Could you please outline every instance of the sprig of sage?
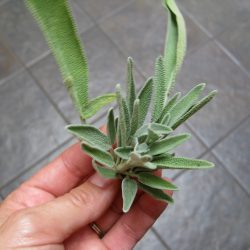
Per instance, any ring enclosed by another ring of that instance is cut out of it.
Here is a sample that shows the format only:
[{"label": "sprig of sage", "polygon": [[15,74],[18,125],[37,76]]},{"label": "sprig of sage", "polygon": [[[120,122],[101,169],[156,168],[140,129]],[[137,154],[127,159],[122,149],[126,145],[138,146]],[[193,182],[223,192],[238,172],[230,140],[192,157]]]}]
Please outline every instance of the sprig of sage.
[{"label": "sprig of sage", "polygon": [[[88,93],[88,72],[87,59],[84,49],[77,34],[77,30],[67,0],[26,0],[27,6],[37,21],[50,47],[62,74],[65,85],[84,124],[67,125],[67,130],[79,139],[83,150],[92,157],[93,168],[104,178],[121,178],[121,184],[123,203],[123,211],[128,213],[133,203],[139,188],[155,198],[170,203],[174,201],[164,190],[178,190],[174,184],[154,174],[157,169],[205,169],[212,168],[214,164],[204,160],[175,156],[174,150],[190,138],[190,134],[173,134],[174,130],[208,103],[216,94],[216,89],[201,99],[202,93],[205,87],[204,83],[198,84],[185,95],[180,93],[172,94],[173,89],[177,75],[182,65],[186,50],[186,30],[184,18],[174,0],[162,0],[163,5],[168,15],[168,22],[164,54],[156,59],[154,72],[137,94],[133,70],[134,66],[133,58],[129,57],[127,63],[126,95],[124,97],[121,85],[117,84],[115,93],[108,93],[89,100]],[[93,116],[104,106],[116,99],[119,111],[117,113],[114,108],[109,109],[107,116],[107,135],[92,125],[87,123],[87,119]]]}]

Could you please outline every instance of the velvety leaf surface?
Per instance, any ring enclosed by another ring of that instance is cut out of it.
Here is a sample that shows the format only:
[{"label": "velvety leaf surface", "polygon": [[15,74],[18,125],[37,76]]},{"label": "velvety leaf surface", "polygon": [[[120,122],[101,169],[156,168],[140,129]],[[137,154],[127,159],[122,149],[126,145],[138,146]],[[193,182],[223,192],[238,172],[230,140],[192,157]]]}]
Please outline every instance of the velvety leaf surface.
[{"label": "velvety leaf surface", "polygon": [[79,138],[79,139],[84,141],[90,145],[97,147],[104,150],[107,150],[111,148],[111,145],[107,136],[105,135],[98,129],[93,126],[89,125],[70,125],[66,127],[69,132]]},{"label": "velvety leaf surface", "polygon": [[141,127],[137,130],[135,135],[137,136],[141,136],[149,134],[148,133],[148,129],[149,127],[155,131],[156,133],[166,135],[164,134],[168,134],[172,132],[172,129],[168,126],[156,123],[150,123],[146,124]]},{"label": "velvety leaf surface", "polygon": [[176,103],[170,111],[171,118],[170,119],[169,125],[172,126],[181,116],[185,114],[185,112],[189,110],[189,109],[195,102],[196,101],[203,90],[205,86],[205,84],[199,84],[192,89]]},{"label": "velvety leaf surface", "polygon": [[157,155],[160,154],[165,153],[173,149],[184,142],[191,137],[190,136],[189,134],[180,134],[180,135],[168,137],[159,141],[156,142],[150,146],[150,149],[149,154],[153,155]]},{"label": "velvety leaf surface", "polygon": [[156,165],[161,167],[164,168],[184,169],[195,169],[210,168],[214,167],[214,164],[205,160],[192,159],[188,158],[181,157],[170,157],[172,158],[167,157],[166,158],[158,159],[153,161]]},{"label": "velvety leaf surface", "polygon": [[178,190],[178,188],[173,184],[168,181],[165,180],[160,177],[154,175],[150,173],[141,173],[139,174],[138,175],[138,180],[145,185],[156,189],[161,189],[174,190]]},{"label": "velvety leaf surface", "polygon": [[149,78],[146,82],[145,84],[139,93],[138,98],[140,100],[139,111],[139,126],[141,126],[143,124],[149,109],[151,99],[153,90],[153,79],[151,78]]},{"label": "velvety leaf surface", "polygon": [[111,108],[108,113],[107,124],[107,131],[108,137],[110,141],[111,145],[114,144],[116,136],[116,130],[115,121],[113,109]]},{"label": "velvety leaf surface", "polygon": [[102,166],[101,166],[94,161],[92,162],[93,166],[98,173],[102,176],[109,179],[113,179],[117,177],[117,176],[116,172],[111,169],[106,168]]},{"label": "velvety leaf surface", "polygon": [[59,66],[61,72],[66,86],[67,87],[77,109],[82,114],[88,102],[88,72],[87,59],[83,47],[80,42],[71,13],[66,0],[41,1],[39,0],[26,0],[26,4],[37,21],[44,34],[45,37]]},{"label": "velvety leaf surface", "polygon": [[135,87],[135,85],[133,73],[133,61],[131,57],[128,58],[127,67],[127,105],[130,113],[132,116],[134,102],[136,98]]},{"label": "velvety leaf surface", "polygon": [[128,177],[127,177],[123,179],[122,184],[122,189],[123,207],[123,212],[128,212],[133,203],[134,200],[137,192],[137,184],[135,180],[131,179]]},{"label": "velvety leaf surface", "polygon": [[105,165],[106,166],[110,167],[110,168],[114,166],[115,163],[114,162],[110,154],[105,151],[100,150],[100,149],[88,146],[83,144],[82,147],[82,149],[96,161],[100,163]]},{"label": "velvety leaf surface", "polygon": [[125,159],[125,160],[129,159],[129,156],[132,151],[133,151],[133,147],[119,147],[114,150],[115,154],[121,158],[121,159]]},{"label": "velvety leaf surface", "polygon": [[174,129],[176,128],[184,122],[194,114],[197,112],[204,106],[213,99],[216,94],[217,94],[217,90],[213,90],[215,91],[210,92],[207,96],[203,98],[194,105],[178,120],[175,123],[172,127]]},{"label": "velvety leaf surface", "polygon": [[82,112],[82,118],[87,119],[87,118],[91,118],[93,116],[102,108],[106,105],[112,102],[116,99],[116,95],[113,93],[109,93],[101,96],[99,96],[89,101],[85,108]]},{"label": "velvety leaf surface", "polygon": [[173,198],[161,190],[159,189],[155,189],[140,183],[139,186],[140,189],[154,197],[155,199],[163,201],[169,203],[173,203]]}]

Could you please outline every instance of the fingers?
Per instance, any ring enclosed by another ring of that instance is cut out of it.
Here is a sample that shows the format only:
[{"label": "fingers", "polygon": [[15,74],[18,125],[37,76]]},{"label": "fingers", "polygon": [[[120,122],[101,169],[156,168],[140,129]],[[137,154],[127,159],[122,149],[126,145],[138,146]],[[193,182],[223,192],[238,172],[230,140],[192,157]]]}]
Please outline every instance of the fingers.
[{"label": "fingers", "polygon": [[167,205],[166,203],[156,200],[147,194],[143,194],[130,210],[129,213],[123,215],[116,223],[112,228],[105,236],[103,239],[103,243],[107,246],[108,249],[118,249],[115,247],[119,246],[119,249],[132,249],[135,245],[143,236],[146,232],[154,223],[161,213],[163,212]]},{"label": "fingers", "polygon": [[83,152],[81,148],[80,143],[76,143],[70,147],[65,151],[57,158],[47,166],[40,171],[33,177],[25,183],[25,185],[35,187],[43,190],[52,194],[57,197],[64,194],[70,190],[78,184],[82,179],[87,177],[94,172],[91,163],[91,158]]},{"label": "fingers", "polygon": [[121,216],[123,214],[122,209],[122,203],[121,190],[116,197],[107,211],[99,218],[95,221],[95,222],[101,230],[105,233],[110,229]]},{"label": "fingers", "polygon": [[22,184],[17,190],[10,194],[7,198],[3,203],[0,210],[0,225],[15,211],[28,207],[36,206],[47,202],[54,199],[56,197],[64,194],[70,190],[74,187],[81,181],[88,176],[93,173],[93,170],[91,162],[91,158],[82,151],[79,142],[70,147],[65,151],[57,158],[40,171],[29,180]]},{"label": "fingers", "polygon": [[[84,184],[74,189],[69,193],[54,200],[34,208],[27,209],[20,212],[18,217],[12,223],[17,226],[10,231],[22,234],[22,238],[26,239],[27,236],[30,244],[37,245],[46,243],[53,244],[64,241],[65,239],[78,230],[101,216],[104,212],[111,204],[119,188],[119,181],[109,180],[101,178],[99,175],[95,174],[88,179]],[[28,236],[33,235],[32,239]],[[35,237],[37,234],[39,237]]]},{"label": "fingers", "polygon": [[[123,214],[122,208],[123,204],[121,191],[120,191],[113,202],[110,207],[99,219],[95,221],[96,224],[103,232],[104,233],[108,232],[112,227],[120,218]],[[139,190],[136,196],[135,202],[140,198],[143,193],[141,190]],[[161,170],[154,171],[156,175],[161,176]],[[81,237],[84,238],[84,237],[85,236]]]}]

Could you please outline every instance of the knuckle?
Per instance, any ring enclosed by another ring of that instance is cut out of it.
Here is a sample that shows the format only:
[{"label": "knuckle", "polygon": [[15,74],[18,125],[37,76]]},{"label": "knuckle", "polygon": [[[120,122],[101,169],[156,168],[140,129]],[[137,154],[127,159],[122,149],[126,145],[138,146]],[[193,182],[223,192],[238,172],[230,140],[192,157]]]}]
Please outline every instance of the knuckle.
[{"label": "knuckle", "polygon": [[73,206],[81,208],[90,206],[90,204],[94,204],[95,198],[95,194],[94,196],[93,192],[89,192],[81,188],[77,188],[70,191],[69,195],[69,199]]},{"label": "knuckle", "polygon": [[10,217],[9,223],[15,226],[16,230],[17,231],[21,233],[22,233],[23,236],[28,235],[31,233],[34,233],[37,229],[38,222],[37,224],[37,222],[38,218],[35,212],[34,212],[30,209],[24,209],[26,210],[22,210],[15,213]]}]

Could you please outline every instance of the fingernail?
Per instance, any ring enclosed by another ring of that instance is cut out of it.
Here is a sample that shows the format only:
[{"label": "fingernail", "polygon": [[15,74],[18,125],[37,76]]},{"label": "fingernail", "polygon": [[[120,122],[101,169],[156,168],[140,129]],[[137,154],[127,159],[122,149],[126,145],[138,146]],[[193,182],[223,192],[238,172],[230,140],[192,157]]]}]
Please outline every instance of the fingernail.
[{"label": "fingernail", "polygon": [[107,179],[102,177],[97,173],[94,174],[94,175],[89,178],[90,183],[91,183],[99,187],[104,188],[108,186],[112,181],[111,179]]}]

